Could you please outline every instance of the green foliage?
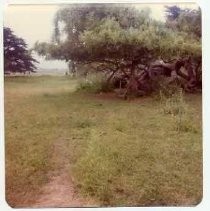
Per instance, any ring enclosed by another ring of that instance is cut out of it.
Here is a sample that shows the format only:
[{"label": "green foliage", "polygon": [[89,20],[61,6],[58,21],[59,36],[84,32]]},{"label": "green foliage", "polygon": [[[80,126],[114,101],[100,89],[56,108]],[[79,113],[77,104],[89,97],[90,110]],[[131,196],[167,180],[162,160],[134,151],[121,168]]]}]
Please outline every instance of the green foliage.
[{"label": "green foliage", "polygon": [[[126,87],[127,89],[131,80],[136,80],[137,85],[137,75],[141,70],[139,66],[147,67],[154,61],[158,59],[169,60],[176,58],[182,58],[190,56],[193,60],[198,61],[201,57],[201,38],[195,33],[199,33],[200,21],[200,11],[196,10],[191,11],[187,9],[183,10],[177,7],[168,7],[167,12],[169,13],[167,23],[154,20],[150,17],[150,13],[148,9],[138,9],[132,6],[127,5],[119,6],[115,4],[110,5],[98,4],[80,4],[61,7],[56,14],[54,22],[54,37],[53,42],[48,44],[44,43],[36,43],[35,48],[39,54],[44,55],[48,58],[56,58],[77,64],[99,64],[95,69],[108,75],[116,74],[127,77]],[[97,81],[94,86],[88,83],[81,85],[81,89],[93,89],[98,90],[99,85]],[[127,93],[133,94],[138,93],[138,86],[133,85]],[[107,66],[104,68],[97,68],[101,65]],[[175,27],[171,27],[169,23],[173,23]],[[198,25],[198,28],[194,29],[194,25]],[[108,86],[101,82],[104,87]]]},{"label": "green foliage", "polygon": [[27,45],[23,39],[18,37],[14,34],[10,28],[4,27],[3,31],[4,35],[4,71],[7,72],[18,72],[25,73],[26,71],[33,72],[36,68],[37,67],[33,64],[38,62],[30,55],[32,54],[27,50]]},{"label": "green foliage", "polygon": [[96,93],[105,92],[109,92],[113,91],[113,87],[112,84],[107,82],[102,76],[98,74],[99,75],[91,75],[85,79],[81,79],[77,87],[77,91],[84,91]]},{"label": "green foliage", "polygon": [[[149,60],[154,57],[171,58],[171,57],[184,56],[191,54],[201,55],[201,46],[200,41],[188,36],[187,31],[180,30],[175,31],[168,28],[163,23],[153,20],[149,16],[149,11],[145,9],[142,11],[127,5],[120,7],[116,5],[104,5],[87,4],[83,5],[73,5],[62,8],[56,13],[55,22],[54,40],[57,44],[56,47],[53,43],[50,47],[45,44],[39,44],[47,50],[44,54],[48,55],[48,53],[55,58],[78,61],[79,62],[104,60],[108,58],[115,59],[123,59],[126,61],[131,61],[138,58],[140,63]],[[43,54],[43,52],[37,45],[38,53]],[[57,55],[53,49],[56,49]],[[189,26],[193,25],[188,22]],[[63,35],[66,39],[62,39]]]},{"label": "green foliage", "polygon": [[132,28],[126,29],[122,29],[118,23],[112,19],[106,19],[101,25],[97,27],[93,30],[85,31],[80,37],[85,46],[92,57],[100,59],[101,58],[110,58],[123,59],[131,60],[137,58],[141,55],[141,58],[144,57],[147,59],[151,56],[157,58],[160,56],[164,58],[181,57],[192,54],[197,56],[201,55],[201,44],[198,42],[178,32],[175,32],[160,25],[158,27],[155,22],[151,22],[149,26],[142,26],[138,29]]},{"label": "green foliage", "polygon": [[166,78],[159,76],[161,77],[156,77],[151,81],[153,88],[156,92],[154,93],[157,100],[161,101],[168,98],[172,97],[175,93],[175,95],[181,91],[181,83],[175,80],[173,83],[169,83],[169,81],[165,79]]},{"label": "green foliage", "polygon": [[188,37],[193,36],[194,39],[198,39],[198,41],[201,37],[201,13],[200,7],[198,10],[193,9],[182,9],[176,6],[169,6],[167,7],[166,8],[167,20],[166,24],[170,27],[179,31],[184,32],[188,34]]},{"label": "green foliage", "polygon": [[181,13],[177,21],[177,24],[178,30],[183,31],[189,34],[193,34],[195,38],[200,39],[201,39],[202,30],[201,21],[201,10],[199,9],[197,10],[186,10]]}]

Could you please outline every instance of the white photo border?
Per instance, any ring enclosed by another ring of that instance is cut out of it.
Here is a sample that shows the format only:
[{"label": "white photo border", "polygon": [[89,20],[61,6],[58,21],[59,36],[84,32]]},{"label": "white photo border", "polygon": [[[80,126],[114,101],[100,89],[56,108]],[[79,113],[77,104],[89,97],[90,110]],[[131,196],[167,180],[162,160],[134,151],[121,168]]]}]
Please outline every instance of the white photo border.
[{"label": "white photo border", "polygon": [[[193,207],[126,207],[106,208],[84,208],[87,211],[92,210],[104,210],[102,209],[119,211],[130,210],[160,211],[165,210],[170,211],[183,210],[181,211],[190,210],[203,211],[210,210],[210,139],[210,127],[210,105],[210,95],[208,91],[210,90],[210,86],[208,82],[210,82],[210,1],[206,0],[177,0],[173,1],[167,0],[117,0],[113,1],[109,0],[104,0],[101,2],[95,0],[31,0],[0,0],[0,26],[1,30],[0,37],[0,67],[1,71],[0,78],[0,210],[13,210],[7,203],[5,199],[5,147],[4,140],[5,142],[4,129],[4,91],[3,56],[3,14],[4,10],[8,5],[33,4],[56,4],[79,3],[196,3],[200,6],[202,14],[202,56],[203,60],[202,64],[203,72],[202,108],[203,122],[203,199],[197,206]],[[54,208],[52,209],[44,209],[47,210],[67,210],[65,209],[81,211],[83,208]],[[32,209],[35,210],[44,210],[42,209]],[[20,210],[26,210],[24,209],[17,209]]]}]

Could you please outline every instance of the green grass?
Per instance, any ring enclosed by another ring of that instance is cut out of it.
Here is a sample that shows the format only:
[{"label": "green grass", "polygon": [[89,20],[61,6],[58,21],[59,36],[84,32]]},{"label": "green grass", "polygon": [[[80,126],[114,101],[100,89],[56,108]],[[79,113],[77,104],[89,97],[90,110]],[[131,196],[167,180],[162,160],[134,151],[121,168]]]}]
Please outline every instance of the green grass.
[{"label": "green grass", "polygon": [[6,176],[7,200],[10,205],[18,207],[33,203],[29,196],[36,196],[41,188],[48,180],[47,175],[49,171],[60,167],[51,159],[53,143],[59,139],[65,140],[69,153],[69,161],[72,167],[71,171],[79,192],[83,195],[89,196],[99,202],[101,206],[139,206],[162,205],[196,205],[202,200],[202,141],[201,118],[201,95],[187,95],[185,100],[189,110],[186,120],[182,121],[183,127],[196,128],[196,130],[190,129],[176,130],[177,120],[170,115],[164,114],[160,107],[160,103],[149,97],[131,101],[126,101],[116,98],[109,94],[89,94],[81,92],[73,92],[78,82],[67,77],[21,77],[11,78],[7,77],[5,81],[5,113],[6,135]]}]

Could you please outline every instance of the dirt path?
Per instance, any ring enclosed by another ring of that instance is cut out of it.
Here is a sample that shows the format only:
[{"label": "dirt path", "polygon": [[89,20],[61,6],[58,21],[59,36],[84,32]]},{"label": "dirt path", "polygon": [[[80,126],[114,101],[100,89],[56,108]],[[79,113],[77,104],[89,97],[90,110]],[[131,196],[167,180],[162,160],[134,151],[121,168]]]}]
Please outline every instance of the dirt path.
[{"label": "dirt path", "polygon": [[53,149],[53,154],[52,156],[53,162],[58,169],[49,173],[49,182],[43,187],[41,191],[41,195],[39,197],[35,202],[32,207],[36,208],[47,207],[96,207],[96,205],[92,200],[85,198],[81,197],[76,191],[75,187],[72,181],[70,174],[70,167],[68,161],[68,157],[66,145],[65,140],[59,140],[54,144]]}]

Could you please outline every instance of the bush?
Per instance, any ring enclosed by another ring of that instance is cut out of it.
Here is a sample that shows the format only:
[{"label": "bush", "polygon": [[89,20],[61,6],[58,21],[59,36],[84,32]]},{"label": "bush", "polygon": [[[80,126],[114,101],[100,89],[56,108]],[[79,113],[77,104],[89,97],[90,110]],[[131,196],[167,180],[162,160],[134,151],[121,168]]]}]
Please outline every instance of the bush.
[{"label": "bush", "polygon": [[96,74],[97,75],[91,75],[80,81],[78,87],[77,86],[77,91],[84,91],[96,93],[105,92],[109,92],[113,91],[113,84],[109,83],[100,75]]},{"label": "bush", "polygon": [[[161,97],[163,96],[167,98],[169,98],[173,96],[173,95],[177,93],[182,89],[182,85],[180,80],[176,79],[171,80],[171,78],[167,78],[162,76],[158,76],[158,77],[153,78],[150,83],[151,88],[153,92],[153,94],[157,100],[162,100],[162,98]],[[160,94],[161,92],[161,95]]]}]

